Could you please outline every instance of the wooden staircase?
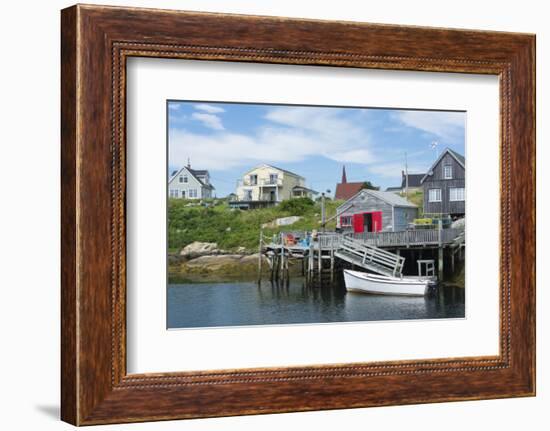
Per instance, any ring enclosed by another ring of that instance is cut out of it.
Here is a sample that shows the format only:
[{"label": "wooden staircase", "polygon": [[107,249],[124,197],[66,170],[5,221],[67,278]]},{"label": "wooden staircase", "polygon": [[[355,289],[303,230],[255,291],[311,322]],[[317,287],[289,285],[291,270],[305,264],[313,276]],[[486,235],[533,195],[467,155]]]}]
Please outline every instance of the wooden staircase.
[{"label": "wooden staircase", "polygon": [[339,249],[335,251],[335,256],[345,261],[376,273],[389,276],[401,277],[404,264],[405,258],[398,255],[354,239],[349,237],[344,237]]}]

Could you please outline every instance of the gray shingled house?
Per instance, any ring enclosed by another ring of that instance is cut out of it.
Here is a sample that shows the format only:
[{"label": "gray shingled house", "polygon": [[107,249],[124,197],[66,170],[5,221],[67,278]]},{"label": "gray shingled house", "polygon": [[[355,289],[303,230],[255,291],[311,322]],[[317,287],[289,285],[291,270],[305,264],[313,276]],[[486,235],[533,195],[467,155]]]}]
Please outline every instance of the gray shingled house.
[{"label": "gray shingled house", "polygon": [[449,215],[454,218],[460,217],[465,214],[465,160],[464,156],[448,148],[446,148],[423,177],[421,181],[424,193],[424,214],[428,216],[435,214]]}]

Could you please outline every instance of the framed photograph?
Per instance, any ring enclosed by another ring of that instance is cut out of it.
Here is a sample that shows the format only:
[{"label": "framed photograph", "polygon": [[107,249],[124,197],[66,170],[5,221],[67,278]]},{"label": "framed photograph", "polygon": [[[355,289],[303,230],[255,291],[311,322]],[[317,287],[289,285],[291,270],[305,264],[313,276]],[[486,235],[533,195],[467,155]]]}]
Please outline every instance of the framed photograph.
[{"label": "framed photograph", "polygon": [[62,10],[62,401],[62,420],[82,425],[528,396],[535,395],[535,39],[534,35],[81,5]]}]

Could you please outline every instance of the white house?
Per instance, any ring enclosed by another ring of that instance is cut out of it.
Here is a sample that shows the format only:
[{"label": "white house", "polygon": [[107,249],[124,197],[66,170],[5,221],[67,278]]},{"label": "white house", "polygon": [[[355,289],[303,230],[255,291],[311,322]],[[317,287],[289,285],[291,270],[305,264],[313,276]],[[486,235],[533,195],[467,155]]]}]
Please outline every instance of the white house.
[{"label": "white house", "polygon": [[214,187],[210,182],[209,172],[206,170],[196,170],[191,168],[190,164],[189,164],[178,171],[174,171],[168,182],[168,194],[170,198],[191,199],[195,199],[212,198]]},{"label": "white house", "polygon": [[305,182],[305,178],[295,173],[267,164],[263,164],[246,172],[237,183],[236,196],[231,202],[231,206],[235,207],[244,208],[261,207],[273,205],[285,200],[297,197],[312,197],[318,193],[306,187]]}]

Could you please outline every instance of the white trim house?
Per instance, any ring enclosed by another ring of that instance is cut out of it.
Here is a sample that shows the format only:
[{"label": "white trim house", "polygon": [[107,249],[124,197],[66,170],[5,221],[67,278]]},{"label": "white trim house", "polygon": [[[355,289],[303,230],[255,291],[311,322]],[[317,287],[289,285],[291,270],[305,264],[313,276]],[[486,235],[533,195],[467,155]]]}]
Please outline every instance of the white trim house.
[{"label": "white trim house", "polygon": [[311,198],[318,193],[306,187],[306,182],[305,178],[297,174],[281,168],[266,164],[262,164],[246,172],[238,182],[235,194],[237,196],[230,203],[231,206],[245,209],[246,208],[264,207],[274,205],[284,200],[300,197],[307,197]]},{"label": "white trim house", "polygon": [[168,194],[169,198],[188,199],[197,199],[212,198],[214,187],[210,182],[209,172],[206,170],[196,170],[187,165],[182,168],[178,171],[173,172],[168,184]]}]

